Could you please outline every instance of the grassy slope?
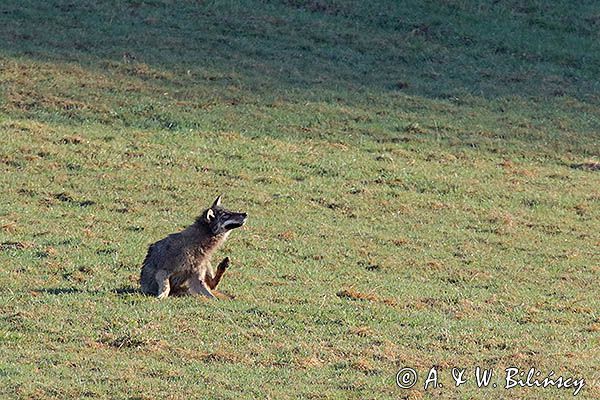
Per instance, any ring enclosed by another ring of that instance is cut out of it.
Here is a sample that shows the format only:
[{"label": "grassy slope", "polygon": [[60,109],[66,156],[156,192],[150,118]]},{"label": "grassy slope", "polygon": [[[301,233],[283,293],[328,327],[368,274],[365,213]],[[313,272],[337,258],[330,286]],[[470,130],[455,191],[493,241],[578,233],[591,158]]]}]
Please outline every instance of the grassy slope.
[{"label": "grassy slope", "polygon": [[[129,1],[100,5],[95,2],[3,2],[0,6],[0,184],[3,192],[0,219],[0,396],[22,398],[255,398],[377,398],[422,397],[423,391],[403,392],[394,386],[394,375],[400,366],[442,366],[443,379],[449,380],[449,366],[536,367],[599,381],[600,177],[596,171],[572,168],[572,164],[599,160],[600,90],[599,6],[593,2],[506,1],[487,6],[465,1],[423,2],[331,2],[292,0],[285,2],[221,2]],[[248,228],[234,233],[222,254],[230,254],[235,263],[221,285],[237,299],[212,303],[184,297],[160,302],[136,294],[138,270],[147,244],[186,224],[221,191],[227,205],[252,215]],[[568,394],[551,389],[494,393],[499,396],[560,398]],[[484,396],[470,385],[437,393],[445,398]],[[582,397],[600,396],[598,383],[589,382]]]}]

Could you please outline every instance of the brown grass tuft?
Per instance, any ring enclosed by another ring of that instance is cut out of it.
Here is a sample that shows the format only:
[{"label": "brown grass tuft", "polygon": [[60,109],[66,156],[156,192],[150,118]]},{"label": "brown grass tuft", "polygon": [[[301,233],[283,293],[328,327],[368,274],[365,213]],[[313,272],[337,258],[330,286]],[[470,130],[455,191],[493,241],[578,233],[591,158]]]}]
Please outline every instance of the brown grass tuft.
[{"label": "brown grass tuft", "polygon": [[296,363],[299,368],[304,369],[318,368],[322,367],[323,363],[323,361],[314,356],[303,358],[297,360]]},{"label": "brown grass tuft", "polygon": [[377,296],[373,294],[363,293],[357,291],[351,288],[347,289],[344,289],[338,292],[337,295],[338,297],[351,299],[352,300],[359,300],[378,301],[378,297]]},{"label": "brown grass tuft", "polygon": [[393,239],[392,242],[395,245],[399,247],[404,245],[410,242],[409,241],[407,238],[396,238],[398,239]]},{"label": "brown grass tuft", "polygon": [[375,335],[373,331],[370,327],[366,326],[357,326],[359,327],[354,327],[349,330],[350,333],[361,337],[367,337]]},{"label": "brown grass tuft", "polygon": [[288,230],[279,234],[278,237],[283,240],[288,241],[294,240],[296,236],[294,232],[290,230]]},{"label": "brown grass tuft", "polygon": [[593,323],[587,330],[589,332],[600,332],[600,322],[595,322],[597,323]]},{"label": "brown grass tuft", "polygon": [[1,226],[2,230],[8,233],[14,233],[17,229],[17,224],[14,222],[9,222],[7,223],[6,223]]},{"label": "brown grass tuft", "polygon": [[357,371],[359,371],[367,375],[374,375],[379,373],[380,371],[372,366],[371,362],[363,358],[361,358],[351,363],[351,368]]},{"label": "brown grass tuft", "polygon": [[444,266],[441,262],[436,260],[431,260],[433,261],[429,261],[426,263],[426,267],[431,270],[444,270]]},{"label": "brown grass tuft", "polygon": [[418,390],[411,390],[409,391],[401,397],[401,399],[406,400],[419,400],[424,398],[424,396],[422,392]]},{"label": "brown grass tuft", "polygon": [[71,136],[68,136],[63,138],[61,141],[62,144],[81,144],[84,140],[81,136],[75,135]]},{"label": "brown grass tuft", "polygon": [[200,359],[206,362],[211,362],[232,363],[236,363],[239,358],[236,354],[219,349],[214,352],[204,354],[200,355]]},{"label": "brown grass tuft", "polygon": [[235,295],[234,295],[214,289],[212,292],[215,296],[216,297],[221,300],[233,300],[235,299]]}]

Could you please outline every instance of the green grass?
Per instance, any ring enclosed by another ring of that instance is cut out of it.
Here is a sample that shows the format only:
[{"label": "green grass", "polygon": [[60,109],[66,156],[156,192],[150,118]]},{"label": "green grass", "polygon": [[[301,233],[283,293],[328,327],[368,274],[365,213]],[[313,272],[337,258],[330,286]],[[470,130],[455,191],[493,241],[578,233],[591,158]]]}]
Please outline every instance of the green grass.
[{"label": "green grass", "polygon": [[[206,1],[57,1],[6,1],[0,4],[0,235],[0,397],[21,399],[82,398],[152,399],[227,398],[354,398],[569,398],[573,391],[554,389],[477,389],[472,382],[453,389],[451,367],[531,368],[587,379],[579,399],[600,397],[600,171],[592,169],[600,156],[600,7],[595,1],[505,1],[482,4],[472,1]],[[250,213],[248,227],[235,232],[217,256],[231,255],[232,265],[220,286],[236,300],[211,302],[196,298],[154,299],[137,294],[139,267],[149,244],[188,224],[222,192],[225,206]],[[405,392],[394,385],[396,372],[407,365],[420,372],[420,388]],[[445,388],[422,391],[423,375],[436,364]]]}]

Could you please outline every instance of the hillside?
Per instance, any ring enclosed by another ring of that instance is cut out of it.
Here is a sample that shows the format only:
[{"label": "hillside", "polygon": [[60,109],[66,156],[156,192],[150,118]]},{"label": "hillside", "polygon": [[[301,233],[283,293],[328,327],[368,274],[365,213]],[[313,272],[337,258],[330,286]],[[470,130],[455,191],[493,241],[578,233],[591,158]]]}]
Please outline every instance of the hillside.
[{"label": "hillside", "polygon": [[[550,399],[572,397],[572,389],[479,389],[471,382],[454,389],[451,367],[490,367],[499,373],[511,365],[587,379],[580,398],[600,398],[600,289],[600,5],[593,1],[439,1],[116,1],[7,1],[0,3],[0,244],[0,397],[17,399],[108,398],[128,399],[253,398],[295,399],[484,398],[491,390],[497,398]],[[236,299],[212,302],[186,297],[158,300],[138,294],[139,269],[149,244],[187,225],[222,192],[225,206],[249,213],[248,226],[235,232],[216,257],[230,256],[233,262],[220,287]],[[419,385],[408,391],[395,386],[396,372],[406,366],[419,371]],[[423,390],[424,375],[433,366],[439,367],[444,388]]]}]

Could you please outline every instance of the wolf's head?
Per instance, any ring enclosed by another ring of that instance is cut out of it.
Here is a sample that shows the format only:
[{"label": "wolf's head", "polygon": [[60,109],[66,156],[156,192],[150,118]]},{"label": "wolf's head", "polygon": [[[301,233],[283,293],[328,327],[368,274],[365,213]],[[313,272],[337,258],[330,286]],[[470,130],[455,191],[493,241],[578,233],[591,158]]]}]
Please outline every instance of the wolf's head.
[{"label": "wolf's head", "polygon": [[246,222],[247,214],[229,211],[221,206],[221,196],[219,196],[213,203],[199,218],[199,220],[208,226],[213,235],[219,235],[240,227]]}]

